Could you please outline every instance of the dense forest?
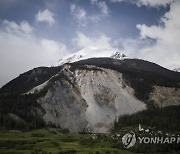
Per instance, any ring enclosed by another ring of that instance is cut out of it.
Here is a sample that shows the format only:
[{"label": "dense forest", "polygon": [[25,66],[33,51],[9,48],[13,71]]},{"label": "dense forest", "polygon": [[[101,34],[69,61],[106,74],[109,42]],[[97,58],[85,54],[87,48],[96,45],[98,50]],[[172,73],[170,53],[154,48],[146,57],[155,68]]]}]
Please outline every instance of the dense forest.
[{"label": "dense forest", "polygon": [[57,67],[41,67],[35,68],[29,71],[19,75],[19,76],[11,81],[5,85],[0,89],[0,94],[16,94],[20,94],[24,93],[28,91],[34,87],[39,85],[51,78],[51,77],[59,72],[62,68],[61,66]]},{"label": "dense forest", "polygon": [[[46,87],[40,92],[33,94],[26,94],[24,93],[28,91],[34,87],[39,85],[48,80],[50,80],[50,83],[53,83],[55,79],[49,79],[53,76],[59,72],[62,68],[63,67],[38,67],[22,74],[8,83],[0,89],[0,128],[13,129],[20,129],[27,130],[32,129],[41,128],[45,126],[45,123],[42,117],[45,111],[42,108],[40,104],[38,104],[37,99],[42,96],[46,93],[48,88],[51,84]],[[48,124],[52,126],[54,124]]]},{"label": "dense forest", "polygon": [[180,106],[171,106],[163,108],[160,108],[152,106],[146,110],[130,115],[124,115],[119,117],[118,122],[115,122],[114,127],[115,130],[119,130],[125,127],[138,127],[139,124],[143,125],[143,126],[152,128],[156,130],[162,130],[164,131],[175,132],[180,130]]},{"label": "dense forest", "polygon": [[38,96],[39,95],[27,95],[9,94],[11,95],[5,94],[7,95],[0,95],[0,126],[1,128],[12,129],[23,129],[27,130],[29,129],[40,128],[45,126],[45,124],[43,120],[41,115],[42,115],[44,111],[43,110],[36,100]]}]

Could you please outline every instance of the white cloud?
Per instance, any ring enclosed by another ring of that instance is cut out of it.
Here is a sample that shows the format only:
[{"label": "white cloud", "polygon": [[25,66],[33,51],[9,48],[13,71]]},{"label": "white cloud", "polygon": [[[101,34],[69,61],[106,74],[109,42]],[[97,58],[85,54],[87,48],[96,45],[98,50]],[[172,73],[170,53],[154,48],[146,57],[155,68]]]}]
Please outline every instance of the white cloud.
[{"label": "white cloud", "polygon": [[95,37],[89,37],[84,34],[80,32],[77,32],[77,34],[76,38],[75,38],[72,40],[74,44],[76,44],[77,47],[81,49],[81,48],[85,48],[89,46],[92,46],[102,48],[107,48],[111,49],[113,48],[112,43],[112,42],[111,38],[103,34],[99,35],[101,36]]},{"label": "white cloud", "polygon": [[[48,52],[53,53],[54,53],[58,54],[58,52],[62,52],[60,54],[66,54],[67,50],[67,49],[66,45],[60,42],[55,41],[53,40],[45,39],[41,39],[40,41],[43,48],[45,48]],[[63,55],[59,55],[61,56]]]},{"label": "white cloud", "polygon": [[[180,39],[180,22],[179,18],[180,12],[180,1],[178,0],[136,0],[136,4],[140,5],[138,6],[144,5],[148,7],[156,7],[165,6],[168,4],[170,5],[170,9],[164,16],[160,18],[159,25],[154,25],[148,26],[144,24],[139,24],[136,26],[138,30],[139,28],[140,33],[140,37],[138,38],[130,39],[132,38],[125,39],[121,39],[115,42],[117,44],[122,48],[122,52],[132,57],[135,57],[148,60],[154,62],[163,66],[171,69],[180,66],[180,51],[179,53],[180,45],[179,41]],[[111,2],[123,2],[121,1],[131,2],[128,0],[111,0]]]},{"label": "white cloud", "polygon": [[71,13],[76,21],[82,26],[86,26],[87,20],[86,15],[86,11],[82,8],[74,4],[71,4],[70,7]]},{"label": "white cloud", "polygon": [[97,5],[101,10],[102,13],[106,15],[109,13],[109,10],[105,2],[99,2]]},{"label": "white cloud", "polygon": [[43,11],[40,10],[35,16],[35,19],[39,22],[45,22],[49,24],[50,26],[54,24],[55,23],[54,16],[54,15],[50,10],[46,9]]},{"label": "white cloud", "polygon": [[95,4],[98,3],[98,0],[91,0],[91,4]]},{"label": "white cloud", "polygon": [[178,66],[180,66],[180,51],[179,53],[180,45],[179,41],[180,39],[180,22],[179,18],[180,12],[180,1],[176,1],[170,5],[170,11],[168,12],[162,17],[160,21],[163,24],[155,26],[157,25],[148,26],[144,24],[140,24],[136,26],[140,31],[140,36],[142,39],[151,38],[156,40],[154,41],[156,41],[154,45],[143,48],[140,51],[140,56],[143,58],[153,61],[162,65],[166,67],[172,68]]},{"label": "white cloud", "polygon": [[166,6],[166,5],[171,3],[175,0],[137,0],[136,4],[139,6],[143,5],[153,7]]},{"label": "white cloud", "polygon": [[0,30],[0,65],[1,75],[0,86],[1,86],[13,78],[19,75],[19,74],[35,67],[44,66],[49,66],[53,64],[58,60],[69,53],[66,47],[67,46],[62,43],[57,41],[36,37],[32,30],[33,29],[29,24],[27,21],[20,22],[20,24],[18,24],[14,22],[5,20],[4,23],[4,28]]},{"label": "white cloud", "polygon": [[129,0],[111,0],[109,1],[114,3],[117,2],[122,2],[127,1]]},{"label": "white cloud", "polygon": [[145,47],[150,46],[152,45],[152,41],[146,40],[141,40],[141,39],[137,37],[138,38],[122,38],[118,40],[113,41],[113,47],[114,45],[117,49],[118,47],[121,52],[122,53],[129,57],[134,58],[141,58],[139,57],[140,55],[139,50]]},{"label": "white cloud", "polygon": [[101,14],[96,14],[94,15],[88,16],[88,20],[89,20],[93,23],[95,23],[101,20],[103,17]]},{"label": "white cloud", "polygon": [[97,0],[91,0],[91,2],[94,6],[95,5],[100,9],[101,13],[97,14],[93,14],[89,15],[85,9],[75,4],[71,4],[70,6],[70,10],[72,15],[74,19],[80,26],[84,27],[90,22],[97,22],[104,18],[105,16],[106,18],[109,14],[109,9],[105,2],[104,1],[100,2]]},{"label": "white cloud", "polygon": [[149,7],[158,7],[163,6],[163,7],[167,6],[167,5],[172,3],[173,2],[177,0],[132,0],[134,1],[130,0],[111,0],[109,1],[114,3],[119,2],[126,2],[130,3],[135,4],[140,7],[141,6],[143,5]]},{"label": "white cloud", "polygon": [[24,21],[20,22],[19,26],[17,23],[16,23],[12,21],[4,20],[3,23],[5,26],[7,32],[12,32],[17,34],[24,33],[31,33],[33,31],[33,27],[31,27],[27,21]]},{"label": "white cloud", "polygon": [[109,9],[105,2],[104,1],[92,0],[91,1],[92,4],[97,6],[101,11],[102,14],[104,15],[108,15],[109,13]]}]

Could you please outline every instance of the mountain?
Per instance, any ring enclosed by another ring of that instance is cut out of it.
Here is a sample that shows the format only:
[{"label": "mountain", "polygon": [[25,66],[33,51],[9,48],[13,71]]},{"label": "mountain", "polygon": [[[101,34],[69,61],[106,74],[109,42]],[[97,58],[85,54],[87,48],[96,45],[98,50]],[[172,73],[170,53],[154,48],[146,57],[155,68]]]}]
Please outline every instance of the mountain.
[{"label": "mountain", "polygon": [[49,78],[58,73],[61,69],[61,67],[38,67],[26,72],[19,75],[20,76],[16,78],[11,81],[4,86],[0,89],[0,93],[24,93],[36,86],[37,86],[48,80]]},{"label": "mountain", "polygon": [[82,60],[91,58],[104,57],[110,57],[116,59],[123,59],[128,58],[122,53],[120,53],[118,49],[113,49],[101,48],[90,46],[88,47],[83,49],[78,52],[74,53],[63,58],[58,61],[58,62],[54,64],[54,66],[58,66],[62,65],[66,63],[71,63]]},{"label": "mountain", "polygon": [[[113,124],[118,118],[120,116],[128,114],[132,115],[141,111],[146,111],[151,106],[155,106],[158,108],[165,108],[169,106],[180,105],[180,73],[169,70],[158,65],[144,60],[123,58],[124,56],[116,51],[112,51],[107,58],[109,50],[100,51],[93,48],[91,53],[97,54],[94,53],[99,53],[98,58],[88,58],[88,53],[91,48],[89,50],[85,49],[81,51],[63,59],[59,62],[57,67],[44,67],[36,68],[20,75],[20,76],[11,81],[0,89],[0,126],[10,128],[24,128],[29,129],[43,127],[46,125],[54,125],[66,128],[73,132],[78,132],[84,130],[95,132],[107,132],[113,129]],[[167,124],[171,124],[168,120]]]}]

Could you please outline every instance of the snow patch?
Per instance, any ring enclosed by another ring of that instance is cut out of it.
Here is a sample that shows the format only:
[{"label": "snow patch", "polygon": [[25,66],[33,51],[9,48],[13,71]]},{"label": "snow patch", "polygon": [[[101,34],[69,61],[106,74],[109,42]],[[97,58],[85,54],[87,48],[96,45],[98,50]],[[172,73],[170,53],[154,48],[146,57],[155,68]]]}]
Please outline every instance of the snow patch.
[{"label": "snow patch", "polygon": [[61,59],[56,63],[55,62],[54,66],[58,66],[62,65],[66,63],[71,63],[82,60],[91,58],[100,57],[107,57],[117,59],[123,60],[121,59],[127,58],[124,54],[120,53],[121,52],[117,49],[98,48],[98,47],[89,46],[89,47],[83,49],[77,52],[67,56]]},{"label": "snow patch", "polygon": [[180,72],[180,67],[173,69],[173,71],[178,72]]}]

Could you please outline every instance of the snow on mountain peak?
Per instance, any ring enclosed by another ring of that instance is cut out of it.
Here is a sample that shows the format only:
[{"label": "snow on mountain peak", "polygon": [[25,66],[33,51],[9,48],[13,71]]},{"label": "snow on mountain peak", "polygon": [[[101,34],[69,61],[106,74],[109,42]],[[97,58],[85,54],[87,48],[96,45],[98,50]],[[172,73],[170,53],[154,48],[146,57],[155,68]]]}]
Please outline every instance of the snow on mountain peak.
[{"label": "snow on mountain peak", "polygon": [[173,71],[178,72],[180,72],[180,67],[173,69]]},{"label": "snow on mountain peak", "polygon": [[126,56],[122,53],[120,53],[118,49],[113,49],[101,48],[90,46],[88,47],[83,49],[77,52],[64,57],[58,61],[55,65],[55,66],[59,66],[64,64],[66,63],[70,63],[86,59],[90,58],[105,57],[110,57],[116,59],[121,59],[119,60],[126,58]]}]

